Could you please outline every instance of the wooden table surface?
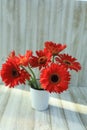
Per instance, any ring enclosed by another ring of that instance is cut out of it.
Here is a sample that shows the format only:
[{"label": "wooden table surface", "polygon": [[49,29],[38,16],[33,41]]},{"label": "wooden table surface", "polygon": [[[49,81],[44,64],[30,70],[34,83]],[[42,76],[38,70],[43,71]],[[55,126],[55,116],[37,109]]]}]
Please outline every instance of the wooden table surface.
[{"label": "wooden table surface", "polygon": [[52,97],[50,96],[49,104],[49,108],[47,110],[43,111],[36,111],[31,107],[30,92],[17,89],[13,88],[12,89],[2,86],[0,86],[0,130],[87,130],[87,87],[78,87],[80,88],[73,87],[68,89],[68,90],[61,94],[58,94],[58,98]]}]

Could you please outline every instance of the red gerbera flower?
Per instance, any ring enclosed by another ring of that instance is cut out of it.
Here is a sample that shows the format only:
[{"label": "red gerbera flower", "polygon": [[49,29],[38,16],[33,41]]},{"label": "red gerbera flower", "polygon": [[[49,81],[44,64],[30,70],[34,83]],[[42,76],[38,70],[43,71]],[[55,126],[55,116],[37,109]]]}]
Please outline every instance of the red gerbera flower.
[{"label": "red gerbera flower", "polygon": [[10,59],[14,59],[15,62],[18,66],[19,64],[19,60],[18,55],[17,57],[14,50],[9,54],[8,59],[8,61],[10,57]]},{"label": "red gerbera flower", "polygon": [[53,63],[52,65],[47,68],[42,70],[40,77],[40,81],[42,88],[43,88],[48,91],[51,92],[55,92],[60,93],[67,89],[68,87],[68,86],[70,79],[70,75],[66,68],[64,66]]},{"label": "red gerbera flower", "polygon": [[32,51],[31,50],[27,50],[25,55],[24,56],[20,55],[19,54],[19,59],[20,65],[27,66],[29,64],[29,60],[32,55]]},{"label": "red gerbera flower", "polygon": [[52,53],[52,55],[56,55],[60,52],[66,48],[66,44],[63,44],[63,45],[59,43],[60,44],[57,44],[51,41],[47,41],[46,43],[45,41],[45,45],[46,49]]},{"label": "red gerbera flower", "polygon": [[20,82],[21,84],[24,83],[25,85],[25,81],[30,79],[30,74],[29,74],[24,70],[19,68],[19,66],[15,63],[14,58],[12,61],[12,58],[10,58],[6,61],[7,62],[3,64],[2,67],[1,72],[1,76],[4,83],[5,81],[6,86],[10,85],[9,86],[9,87],[13,87],[19,84]]},{"label": "red gerbera flower", "polygon": [[30,58],[30,63],[31,67],[39,67],[40,70],[42,67],[46,67],[50,61],[51,59],[51,55],[52,57],[51,53],[50,53],[45,49],[43,50],[36,51],[37,56],[32,56],[31,60]]},{"label": "red gerbera flower", "polygon": [[57,61],[62,64],[66,66],[66,68],[68,68],[72,70],[72,69],[76,71],[77,71],[81,70],[81,66],[79,62],[76,62],[77,59],[67,54],[61,54],[57,55],[60,56],[56,58],[56,62]]}]

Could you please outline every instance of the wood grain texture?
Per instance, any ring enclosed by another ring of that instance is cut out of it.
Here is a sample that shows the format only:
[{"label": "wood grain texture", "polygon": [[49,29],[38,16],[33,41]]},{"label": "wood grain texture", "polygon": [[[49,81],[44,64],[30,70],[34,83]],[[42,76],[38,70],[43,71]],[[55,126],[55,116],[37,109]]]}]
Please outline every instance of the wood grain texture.
[{"label": "wood grain texture", "polygon": [[86,78],[87,72],[87,43],[87,2],[82,1],[84,2],[73,0],[0,0],[0,67],[11,50],[12,52],[13,48],[18,53],[24,54],[27,49],[31,49],[35,51],[36,49],[40,49],[43,47],[43,43],[48,40],[53,41],[59,43],[66,43],[68,47],[67,48],[64,52],[68,53],[76,57],[81,64],[82,66],[82,71],[77,74],[73,72],[72,71],[72,75],[71,86],[78,86],[76,87],[83,86],[83,87],[87,86],[87,82]]},{"label": "wood grain texture", "polygon": [[30,93],[29,91],[25,91],[17,89],[11,89],[6,87],[2,85],[2,87],[0,84],[0,130],[42,130],[74,130],[87,130],[87,98],[86,100],[87,91],[86,87],[72,87],[70,88],[66,91],[60,94],[57,94],[58,98],[55,98],[50,96],[49,103],[49,107],[47,110],[43,111],[38,111],[34,110],[31,106]]}]

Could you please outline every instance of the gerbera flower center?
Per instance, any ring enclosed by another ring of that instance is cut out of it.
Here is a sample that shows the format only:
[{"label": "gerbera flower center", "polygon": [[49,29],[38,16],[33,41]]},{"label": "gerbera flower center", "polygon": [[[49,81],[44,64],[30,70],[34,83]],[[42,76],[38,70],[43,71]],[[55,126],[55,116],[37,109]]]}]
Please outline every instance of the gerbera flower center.
[{"label": "gerbera flower center", "polygon": [[54,83],[60,82],[59,81],[60,79],[58,75],[57,74],[53,74],[51,77],[51,81]]},{"label": "gerbera flower center", "polygon": [[12,70],[12,76],[14,77],[16,77],[20,74],[16,71],[18,70]]},{"label": "gerbera flower center", "polygon": [[71,65],[71,62],[66,60],[64,60],[64,63],[68,65]]},{"label": "gerbera flower center", "polygon": [[39,58],[38,61],[39,64],[43,64],[46,63],[47,59],[45,56],[43,56]]}]

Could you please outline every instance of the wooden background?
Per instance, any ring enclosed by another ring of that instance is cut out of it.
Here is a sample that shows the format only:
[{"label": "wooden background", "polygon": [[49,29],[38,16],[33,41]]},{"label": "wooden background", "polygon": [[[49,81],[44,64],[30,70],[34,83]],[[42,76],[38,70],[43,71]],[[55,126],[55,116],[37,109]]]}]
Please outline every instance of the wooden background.
[{"label": "wooden background", "polygon": [[17,53],[21,53],[24,54],[27,49],[31,49],[33,50],[40,49],[43,47],[43,43],[48,40],[53,41],[59,43],[66,43],[68,47],[65,51],[65,52],[70,54],[77,58],[79,62],[80,62],[82,66],[82,70],[78,73],[72,71],[72,75],[71,86],[77,86],[75,87],[83,86],[81,87],[87,86],[87,2],[84,2],[72,0],[0,0],[0,65],[2,64],[9,53],[11,51],[14,49]]}]

